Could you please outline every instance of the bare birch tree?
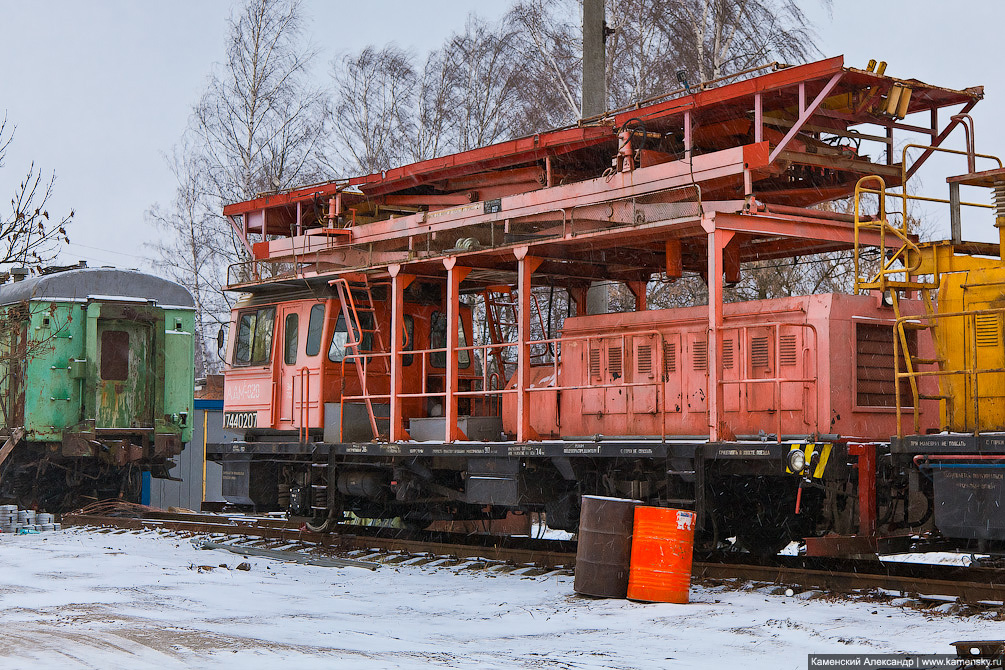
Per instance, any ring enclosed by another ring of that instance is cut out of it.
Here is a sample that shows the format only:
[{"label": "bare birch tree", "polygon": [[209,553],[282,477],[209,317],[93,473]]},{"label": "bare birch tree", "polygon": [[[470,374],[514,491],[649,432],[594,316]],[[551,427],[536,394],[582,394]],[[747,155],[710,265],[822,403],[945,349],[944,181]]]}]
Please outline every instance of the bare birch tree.
[{"label": "bare birch tree", "polygon": [[443,48],[429,53],[418,81],[414,104],[414,116],[408,128],[409,136],[410,160],[415,161],[423,160],[444,154],[451,145],[450,129],[454,102],[451,98],[450,63]]},{"label": "bare birch tree", "polygon": [[472,15],[467,20],[464,31],[453,35],[444,48],[447,55],[449,71],[453,74],[450,103],[454,109],[455,149],[463,151],[507,139],[515,134],[514,118],[523,79],[520,56],[515,43],[517,27],[506,17],[493,25]]},{"label": "bare birch tree", "polygon": [[313,152],[322,134],[320,109],[323,102],[322,91],[311,84],[309,68],[317,52],[307,45],[302,24],[300,0],[250,0],[230,19],[227,61],[223,69],[213,73],[207,90],[196,107],[191,130],[202,145],[202,155],[208,194],[222,202],[230,202],[252,197],[257,193],[287,187],[317,175]]},{"label": "bare birch tree", "polygon": [[803,62],[816,52],[807,19],[795,0],[681,0],[677,2],[664,3],[658,16],[661,20],[661,29],[672,37],[672,43],[680,58],[677,65],[689,71],[700,82],[714,79],[777,59],[783,62]]},{"label": "bare birch tree", "polygon": [[[608,97],[612,108],[678,89],[677,70],[683,70],[692,86],[774,60],[800,63],[816,53],[808,20],[794,0],[606,0],[607,25],[610,31],[606,44]],[[524,39],[530,41],[523,51],[533,52],[538,72],[534,85],[525,88],[542,107],[567,111],[562,124],[577,120],[580,84],[582,4],[579,0],[520,0],[507,16],[521,25]],[[543,129],[528,127],[525,132]],[[548,88],[538,88],[546,80]],[[570,97],[577,105],[567,104]]]},{"label": "bare birch tree", "polygon": [[217,360],[207,348],[215,324],[225,319],[231,301],[224,291],[228,265],[247,260],[246,251],[222,214],[223,205],[251,198],[259,193],[294,186],[321,177],[316,150],[324,131],[324,97],[321,89],[312,84],[310,67],[316,53],[305,38],[300,0],[247,0],[230,18],[226,64],[212,73],[206,92],[195,106],[192,121],[170,161],[179,184],[174,201],[166,207],[153,206],[147,216],[165,231],[165,240],[155,245],[161,269],[192,289],[198,308],[199,335],[205,371],[212,372]]},{"label": "bare birch tree", "polygon": [[519,133],[525,134],[567,124],[579,118],[582,65],[581,2],[575,2],[576,7],[562,0],[523,0],[513,5],[506,18],[518,29],[515,35],[516,48],[520,58],[520,67],[523,74],[518,98],[516,126]]},{"label": "bare birch tree", "polygon": [[331,124],[334,141],[324,152],[321,161],[336,173],[346,170],[365,174],[389,168],[409,158],[406,139],[410,134],[413,119],[416,78],[412,55],[392,44],[379,49],[369,45],[356,54],[346,54],[333,62],[334,100],[331,111]]},{"label": "bare birch tree", "polygon": [[167,234],[162,240],[149,244],[157,257],[155,264],[163,275],[186,287],[192,295],[196,306],[194,341],[196,378],[220,371],[219,358],[214,355],[214,333],[224,322],[229,306],[224,297],[220,267],[226,263],[219,250],[227,245],[220,240],[228,234],[220,229],[218,212],[212,210],[203,194],[200,181],[201,171],[190,147],[177,147],[171,159],[171,168],[178,182],[174,199],[168,207],[154,206],[147,211],[146,218]]},{"label": "bare birch tree", "polygon": [[453,151],[462,151],[506,139],[515,134],[520,85],[526,81],[516,43],[517,26],[507,21],[491,24],[471,15],[462,30],[450,36],[442,48],[431,52],[419,72],[413,55],[392,44],[381,48],[370,45],[355,53],[343,55],[333,63],[332,146],[326,149],[323,163],[337,173],[375,172],[406,162],[425,159]]}]

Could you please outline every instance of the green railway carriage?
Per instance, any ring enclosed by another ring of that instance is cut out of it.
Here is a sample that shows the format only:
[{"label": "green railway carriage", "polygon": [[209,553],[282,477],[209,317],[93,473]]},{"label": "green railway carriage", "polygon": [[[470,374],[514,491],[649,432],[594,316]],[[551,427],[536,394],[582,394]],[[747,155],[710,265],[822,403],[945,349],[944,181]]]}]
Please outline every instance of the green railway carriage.
[{"label": "green railway carriage", "polygon": [[57,510],[69,508],[88,498],[121,497],[138,501],[140,472],[147,471],[166,478],[172,456],[179,454],[192,435],[194,301],[186,289],[174,282],[136,271],[80,267],[0,285],[0,420],[8,436],[24,433],[0,466],[0,498]]}]

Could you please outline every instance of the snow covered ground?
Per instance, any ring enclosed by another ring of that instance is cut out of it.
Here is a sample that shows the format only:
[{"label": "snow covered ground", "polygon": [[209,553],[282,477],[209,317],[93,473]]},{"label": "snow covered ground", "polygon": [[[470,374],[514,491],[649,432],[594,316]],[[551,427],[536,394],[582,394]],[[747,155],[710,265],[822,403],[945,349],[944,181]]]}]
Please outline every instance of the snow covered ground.
[{"label": "snow covered ground", "polygon": [[808,653],[950,653],[949,643],[961,639],[1002,639],[1002,623],[988,613],[962,617],[933,610],[913,609],[896,600],[886,604],[835,600],[814,594],[774,595],[775,587],[739,590],[695,587],[689,605],[647,604],[580,597],[572,592],[572,577],[553,574],[536,576],[430,565],[386,565],[375,572],[354,568],[323,568],[249,557],[250,571],[235,570],[245,558],[220,551],[195,550],[186,540],[153,532],[110,534],[82,528],[31,536],[0,535],[0,669],[57,668],[129,669],[218,668],[298,670],[302,668],[396,669],[401,668],[559,668],[564,670],[624,668],[806,668]]}]

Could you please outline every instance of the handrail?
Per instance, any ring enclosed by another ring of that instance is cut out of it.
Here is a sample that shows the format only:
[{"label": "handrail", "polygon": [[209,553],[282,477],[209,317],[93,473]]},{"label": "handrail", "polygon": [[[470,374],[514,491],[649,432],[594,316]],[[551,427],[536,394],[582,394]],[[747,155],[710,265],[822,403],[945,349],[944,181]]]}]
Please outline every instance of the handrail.
[{"label": "handrail", "polygon": [[[900,192],[896,193],[887,190],[885,180],[877,175],[868,175],[859,179],[856,185],[854,199],[854,246],[855,292],[860,291],[867,284],[878,285],[879,290],[886,290],[888,277],[895,274],[905,274],[905,282],[921,265],[923,260],[920,249],[910,238],[906,214],[909,200],[954,204],[951,199],[913,195],[908,193],[907,185],[910,173],[908,166],[908,150],[916,148],[927,151],[967,156],[968,170],[974,171],[977,157],[995,161],[1000,169],[1004,166],[1002,160],[994,155],[977,153],[973,151],[971,130],[963,123],[968,135],[968,147],[967,151],[914,143],[909,143],[902,148]],[[863,281],[860,275],[860,229],[880,230],[880,249],[886,249],[886,234],[891,233],[901,240],[901,247],[891,256],[884,259],[876,275],[869,281]],[[878,195],[880,212],[878,221],[863,221],[860,217],[860,202],[862,193]],[[898,228],[887,221],[886,200],[887,195],[902,199],[902,225]],[[939,273],[936,267],[931,283],[914,282],[916,288],[937,288],[939,284]],[[991,204],[962,201],[958,205],[990,209],[996,208]],[[870,181],[879,182],[879,189],[863,187]],[[893,263],[899,259],[903,264],[904,268],[894,268]]]},{"label": "handrail", "polygon": [[300,370],[301,388],[301,424],[299,428],[298,435],[301,443],[307,443],[309,435],[309,416],[310,394],[309,386],[310,380],[310,369],[305,366]]},{"label": "handrail", "polygon": [[[756,378],[750,377],[750,357],[743,356],[743,368],[748,376],[745,378],[732,380],[722,379],[717,380],[720,385],[732,384],[748,386],[755,383],[772,383],[772,396],[773,404],[777,406],[776,413],[777,425],[776,440],[781,443],[783,432],[782,428],[781,385],[791,383],[812,384],[815,398],[813,423],[803,422],[818,429],[812,432],[819,432],[820,387],[816,377],[791,378],[787,377]],[[818,345],[819,339],[818,332],[815,325],[808,323],[782,322],[775,322],[741,326],[744,342],[748,341],[747,334],[750,329],[770,328],[774,331],[775,343],[775,370],[780,366],[780,349],[781,327],[804,328],[811,331],[813,338],[813,352],[819,352]]]},{"label": "handrail", "polygon": [[[970,339],[964,352],[963,367],[956,369],[948,369],[900,371],[900,337],[894,337],[894,350],[895,396],[897,416],[897,437],[903,437],[902,418],[903,410],[899,380],[904,379],[916,379],[924,377],[935,377],[939,378],[961,375],[970,377],[970,388],[963,400],[972,403],[975,436],[980,433],[980,395],[978,391],[978,376],[982,374],[1005,373],[1005,368],[976,368],[977,352],[977,333],[976,320],[979,315],[1005,315],[1005,307],[992,309],[970,310],[946,313],[936,313],[902,317],[896,320],[895,327],[899,333],[906,323],[926,320],[933,322],[941,319],[964,318],[969,320],[970,330]],[[940,421],[941,430],[949,430],[954,420],[951,398],[947,393],[939,400],[946,403],[945,421]],[[920,431],[920,400],[913,408],[915,432]],[[967,361],[972,361],[975,367],[967,367]]]},{"label": "handrail", "polygon": [[[854,198],[854,262],[855,282],[854,289],[856,293],[868,285],[879,285],[880,290],[886,291],[888,277],[897,274],[905,274],[905,279],[920,267],[922,260],[920,250],[910,238],[906,217],[902,217],[903,223],[899,228],[890,224],[887,219],[885,179],[878,175],[868,175],[862,177],[856,182]],[[900,240],[902,246],[892,255],[883,254],[881,266],[874,277],[868,282],[862,280],[860,273],[860,257],[861,251],[860,230],[879,230],[881,251],[886,249],[886,234],[890,233]],[[879,219],[866,221],[861,219],[860,214],[861,195],[864,191],[879,195]],[[864,189],[863,184],[872,181],[879,182],[879,190]],[[905,267],[894,267],[893,263],[899,259]]]},{"label": "handrail", "polygon": [[[559,377],[562,349],[574,343],[585,343],[588,352],[593,341],[612,339],[610,334],[597,334],[554,337],[528,341],[525,346],[554,345],[556,353],[552,361],[545,365],[534,365],[536,369],[551,368],[552,376],[549,385],[525,388],[494,388],[490,382],[494,373],[489,374],[487,366],[482,366],[481,389],[453,392],[454,398],[491,397],[497,398],[523,390],[530,393],[651,387],[657,389],[658,395],[656,410],[662,418],[661,424],[666,425],[666,396],[658,390],[666,384],[662,370],[664,355],[664,331],[652,329],[619,334],[612,337],[620,339],[622,352],[633,351],[632,340],[648,340],[654,343],[653,357],[654,375],[652,380],[638,381],[627,381],[629,355],[622,358],[623,375],[618,381],[582,384],[578,383],[559,383]],[[813,385],[814,411],[820,407],[820,386],[814,377],[778,377],[756,378],[751,376],[749,359],[743,356],[744,376],[738,379],[719,380],[720,385],[738,385],[771,384],[774,405],[778,423],[777,435],[782,436],[781,388],[783,384],[809,384]],[[778,366],[782,327],[809,329],[812,334],[814,352],[818,344],[819,336],[814,324],[781,321],[741,326],[737,328],[745,334],[756,327],[773,329],[775,342],[773,367]],[[400,393],[398,398],[446,398],[446,391],[429,391],[426,385],[429,354],[447,353],[447,347],[410,350],[422,363],[420,392]],[[369,359],[390,359],[391,352],[374,352],[365,354],[346,354],[341,362],[344,377],[345,366],[358,356],[366,375],[372,363]],[[455,351],[470,351],[473,359],[479,351],[484,358],[493,349],[521,346],[518,342],[502,343],[487,343],[457,347]],[[392,393],[372,394],[364,391],[365,395],[350,395],[343,392],[339,403],[368,399],[389,400]],[[813,420],[808,425],[817,426],[819,417],[814,415]]]}]

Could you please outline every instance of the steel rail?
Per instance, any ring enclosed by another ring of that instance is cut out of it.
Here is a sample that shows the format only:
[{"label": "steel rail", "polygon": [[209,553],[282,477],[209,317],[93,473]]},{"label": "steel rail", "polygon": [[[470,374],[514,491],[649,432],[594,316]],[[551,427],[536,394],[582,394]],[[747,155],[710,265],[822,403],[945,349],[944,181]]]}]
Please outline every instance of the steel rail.
[{"label": "steel rail", "polygon": [[[534,538],[409,531],[400,529],[341,525],[332,534],[317,534],[301,528],[292,522],[276,519],[232,518],[205,515],[152,512],[143,518],[72,514],[63,515],[62,521],[65,526],[97,526],[132,530],[160,529],[178,532],[206,533],[303,542],[334,550],[370,550],[376,552],[400,552],[413,555],[430,555],[462,559],[483,559],[551,569],[575,567],[576,543],[571,541],[538,540]],[[911,597],[931,596],[956,598],[965,603],[1005,602],[1005,570],[997,569],[869,560],[829,559],[788,556],[761,558],[746,554],[728,553],[696,553],[692,568],[692,579],[698,581],[744,580],[841,593],[880,589],[898,592]]]},{"label": "steel rail", "polygon": [[[406,530],[348,525],[336,526],[335,532],[328,534],[313,533],[290,523],[277,520],[266,520],[261,524],[256,520],[242,519],[227,523],[206,521],[206,515],[199,515],[197,522],[179,518],[191,515],[158,513],[156,518],[121,517],[75,514],[62,515],[62,523],[66,526],[92,526],[121,528],[130,530],[161,529],[170,531],[248,536],[280,540],[306,542],[333,549],[370,549],[387,552],[405,552],[413,554],[432,554],[460,558],[475,559],[479,558],[548,568],[573,567],[575,560],[575,543],[560,543],[558,549],[541,549],[540,542],[527,538],[508,538],[503,536],[471,535],[444,533],[418,533]],[[430,539],[416,539],[416,535],[423,535]]]}]

